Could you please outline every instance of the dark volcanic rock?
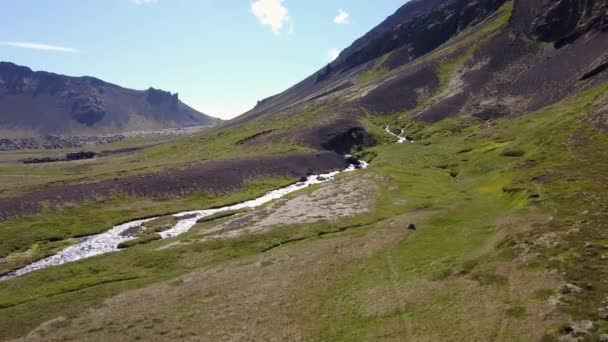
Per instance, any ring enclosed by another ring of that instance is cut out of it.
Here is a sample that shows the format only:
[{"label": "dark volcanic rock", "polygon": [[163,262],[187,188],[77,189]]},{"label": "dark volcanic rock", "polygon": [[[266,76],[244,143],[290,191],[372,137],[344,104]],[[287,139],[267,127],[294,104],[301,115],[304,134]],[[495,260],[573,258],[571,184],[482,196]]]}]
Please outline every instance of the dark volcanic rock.
[{"label": "dark volcanic rock", "polygon": [[146,98],[149,103],[155,105],[160,105],[164,103],[173,108],[177,108],[179,100],[177,93],[173,94],[169,92],[152,88],[149,88],[146,92]]},{"label": "dark volcanic rock", "polygon": [[357,159],[351,156],[350,156],[346,158],[346,162],[350,165],[359,166],[361,165],[361,162]]},{"label": "dark volcanic rock", "polygon": [[370,143],[370,138],[367,133],[364,129],[359,127],[355,127],[345,131],[330,135],[328,140],[322,144],[323,148],[328,150],[332,150],[338,153],[345,154],[352,151],[354,148],[372,145]]},{"label": "dark volcanic rock", "polygon": [[407,52],[406,56],[401,56],[402,64],[406,63],[431,51],[460,32],[480,22],[506,2],[506,0],[487,0],[483,1],[473,0],[413,0],[403,6],[394,14],[342,52],[338,58],[318,74],[318,81],[322,81],[337,73],[351,69],[395,50],[400,49]]},{"label": "dark volcanic rock", "polygon": [[[342,52],[337,59],[284,92],[260,101],[253,110],[232,121],[229,125],[236,126],[253,119],[278,114],[288,116],[301,111],[325,106],[318,122],[304,126],[301,132],[272,133],[275,138],[283,134],[298,134],[298,140],[311,147],[329,149],[343,153],[371,143],[362,132],[351,129],[365,127],[358,121],[363,117],[393,114],[431,123],[451,116],[462,115],[489,122],[497,118],[521,115],[549,106],[581,91],[608,81],[608,52],[607,0],[515,0],[512,7],[504,0],[415,0],[407,3],[394,14]],[[555,43],[555,50],[541,41]]]},{"label": "dark volcanic rock", "polygon": [[541,40],[548,42],[555,42],[556,47],[560,47],[570,43],[591,31],[608,31],[608,0],[543,0],[541,1],[535,1],[543,8],[544,15],[538,16],[532,23],[532,32]]}]

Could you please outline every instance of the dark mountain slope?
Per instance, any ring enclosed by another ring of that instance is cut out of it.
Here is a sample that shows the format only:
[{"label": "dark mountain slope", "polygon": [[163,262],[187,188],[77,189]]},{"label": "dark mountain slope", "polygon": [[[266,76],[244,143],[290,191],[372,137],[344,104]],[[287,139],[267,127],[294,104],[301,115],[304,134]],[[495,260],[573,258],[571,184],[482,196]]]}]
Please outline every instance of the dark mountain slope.
[{"label": "dark mountain slope", "polygon": [[140,91],[123,88],[92,77],[71,77],[45,72],[34,72],[28,68],[9,63],[1,62],[0,67],[0,131],[9,132],[16,134],[62,134],[111,133],[135,130],[217,124],[218,120],[198,112],[179,101],[178,95],[151,88],[145,91]]},{"label": "dark mountain slope", "polygon": [[608,27],[606,23],[607,0],[536,0],[492,1],[451,0],[447,1],[412,1],[403,6],[397,12],[341,53],[336,60],[285,92],[261,101],[256,108],[233,121],[232,126],[270,115],[289,116],[305,109],[318,108],[322,119],[302,131],[300,137],[305,143],[317,147],[327,146],[328,140],[355,129],[364,129],[359,120],[364,117],[387,115],[432,122],[457,115],[486,120],[501,116],[520,115],[552,104],[576,93],[608,80]]}]

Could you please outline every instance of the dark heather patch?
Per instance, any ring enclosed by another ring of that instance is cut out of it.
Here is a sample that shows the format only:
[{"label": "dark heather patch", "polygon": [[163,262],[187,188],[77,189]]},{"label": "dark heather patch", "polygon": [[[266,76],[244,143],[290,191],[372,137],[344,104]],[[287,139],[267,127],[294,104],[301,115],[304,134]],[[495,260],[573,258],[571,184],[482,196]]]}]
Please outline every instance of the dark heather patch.
[{"label": "dark heather patch", "polygon": [[271,129],[273,130],[267,130],[250,136],[236,142],[237,145],[241,145],[256,139],[257,138],[266,135],[275,131],[277,130],[275,129]]},{"label": "dark heather patch", "polygon": [[343,169],[348,166],[344,157],[333,152],[325,151],[316,153],[302,153],[268,157],[235,159],[212,161],[190,167],[183,170],[169,170],[161,172],[81,184],[53,186],[33,191],[20,196],[8,198],[0,198],[0,221],[13,217],[38,213],[42,210],[44,204],[59,206],[66,203],[75,203],[106,198],[116,194],[137,197],[166,198],[191,195],[197,193],[224,193],[237,192],[245,186],[247,181],[270,177],[289,177],[298,178],[309,173],[323,173]]}]

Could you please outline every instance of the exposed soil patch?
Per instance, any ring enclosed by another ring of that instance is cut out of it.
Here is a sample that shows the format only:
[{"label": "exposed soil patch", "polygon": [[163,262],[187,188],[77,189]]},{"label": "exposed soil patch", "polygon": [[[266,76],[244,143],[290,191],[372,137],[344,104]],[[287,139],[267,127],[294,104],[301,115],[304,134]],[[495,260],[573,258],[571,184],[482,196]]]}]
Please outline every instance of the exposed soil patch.
[{"label": "exposed soil patch", "polygon": [[278,206],[278,209],[256,224],[256,226],[262,227],[266,227],[289,224],[300,224],[317,222],[323,220],[335,220],[346,217],[353,216],[367,212],[374,203],[376,186],[373,182],[362,177],[358,180],[353,179],[338,181],[323,187],[310,193],[303,194]]},{"label": "exposed soil patch", "polygon": [[227,193],[237,191],[243,187],[246,182],[264,177],[291,177],[298,178],[309,173],[323,173],[346,168],[347,164],[343,156],[330,152],[320,152],[318,153],[303,153],[269,157],[211,161],[182,170],[170,170],[151,174],[132,176],[110,180],[90,183],[49,187],[31,192],[14,198],[0,198],[0,219],[6,219],[12,217],[37,213],[42,210],[43,205],[58,206],[68,203],[76,203],[84,201],[105,198],[117,194],[138,197],[166,198],[176,196],[183,196],[200,192],[213,193]]},{"label": "exposed soil patch", "polygon": [[279,201],[268,207],[229,221],[207,230],[200,236],[205,240],[219,238],[233,238],[243,234],[252,233],[260,233],[268,231],[271,227],[289,225],[313,223],[323,221],[333,221],[368,212],[375,202],[376,184],[370,178],[370,174],[356,179],[345,179],[325,184],[320,188],[309,193],[302,194],[292,199]]}]

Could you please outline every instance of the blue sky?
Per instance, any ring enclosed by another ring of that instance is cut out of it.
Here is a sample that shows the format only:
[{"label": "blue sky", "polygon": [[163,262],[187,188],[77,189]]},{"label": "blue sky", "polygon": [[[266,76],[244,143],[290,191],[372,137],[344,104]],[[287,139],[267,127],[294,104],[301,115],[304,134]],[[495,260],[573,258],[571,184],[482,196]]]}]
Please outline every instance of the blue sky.
[{"label": "blue sky", "polygon": [[254,106],[256,101],[282,91],[324,66],[336,52],[346,47],[404,4],[405,0],[88,0],[2,0],[4,9],[0,14],[3,29],[0,33],[0,59],[28,66],[35,70],[43,70],[75,76],[89,75],[130,88],[145,89],[151,86],[180,93],[180,99],[200,111],[226,119],[242,113]]}]

